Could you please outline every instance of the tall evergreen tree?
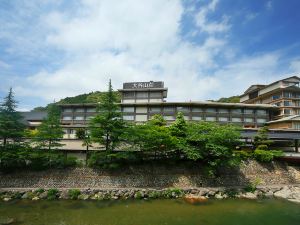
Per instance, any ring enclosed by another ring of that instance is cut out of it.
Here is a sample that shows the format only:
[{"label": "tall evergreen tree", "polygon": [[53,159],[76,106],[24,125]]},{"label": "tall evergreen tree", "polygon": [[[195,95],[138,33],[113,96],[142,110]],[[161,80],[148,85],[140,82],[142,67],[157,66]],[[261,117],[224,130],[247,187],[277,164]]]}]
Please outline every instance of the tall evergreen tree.
[{"label": "tall evergreen tree", "polygon": [[44,148],[50,150],[54,148],[57,148],[62,146],[62,145],[59,140],[59,139],[63,137],[63,133],[64,133],[60,124],[60,111],[58,107],[54,104],[52,104],[48,107],[47,112],[47,118],[43,120],[41,124],[38,128],[38,131],[36,136],[36,140],[40,148]]},{"label": "tall evergreen tree", "polygon": [[108,92],[104,93],[102,97],[101,102],[98,106],[98,114],[90,121],[89,128],[91,132],[91,136],[92,140],[101,144],[105,145],[105,151],[112,151],[120,141],[120,137],[123,132],[124,127],[125,127],[123,119],[119,109],[118,103],[118,99],[116,95],[113,91],[112,85],[111,84],[111,80],[109,80]]},{"label": "tall evergreen tree", "polygon": [[23,132],[25,127],[22,123],[21,121],[22,117],[20,113],[16,111],[17,106],[17,102],[14,98],[14,94],[12,89],[11,87],[7,96],[6,96],[0,106],[0,137],[3,141],[3,147],[6,148],[9,139],[10,140],[15,141],[19,139],[23,136]]}]

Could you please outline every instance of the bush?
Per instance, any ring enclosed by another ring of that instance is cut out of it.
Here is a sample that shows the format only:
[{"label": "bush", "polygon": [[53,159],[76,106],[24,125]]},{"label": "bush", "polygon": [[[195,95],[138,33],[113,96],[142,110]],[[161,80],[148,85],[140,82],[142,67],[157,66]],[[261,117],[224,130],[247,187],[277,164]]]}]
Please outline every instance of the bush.
[{"label": "bush", "polygon": [[49,189],[47,193],[47,198],[48,200],[52,200],[57,199],[59,191],[56,189]]},{"label": "bush", "polygon": [[68,195],[70,199],[75,200],[79,198],[77,197],[81,194],[80,190],[76,189],[71,189],[68,191]]},{"label": "bush", "polygon": [[259,150],[268,150],[268,145],[262,144],[260,145],[258,145],[256,149]]},{"label": "bush", "polygon": [[36,193],[40,194],[46,191],[42,188],[38,188],[40,189],[35,190],[35,194]]},{"label": "bush", "polygon": [[257,161],[264,162],[271,162],[273,160],[273,156],[272,152],[263,150],[258,150],[258,149],[254,151],[254,157]]},{"label": "bush", "polygon": [[252,157],[252,153],[247,151],[242,150],[240,151],[234,151],[234,153],[236,156],[242,160],[246,160]]}]

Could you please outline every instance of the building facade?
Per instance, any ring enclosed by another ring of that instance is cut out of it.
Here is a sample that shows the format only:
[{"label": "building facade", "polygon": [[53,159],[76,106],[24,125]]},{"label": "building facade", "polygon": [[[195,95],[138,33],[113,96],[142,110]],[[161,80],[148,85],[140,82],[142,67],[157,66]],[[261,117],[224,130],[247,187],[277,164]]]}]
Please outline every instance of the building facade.
[{"label": "building facade", "polygon": [[[139,82],[123,83],[123,89],[118,90],[121,94],[120,110],[125,121],[139,123],[143,123],[151,119],[154,114],[161,114],[168,123],[173,122],[176,118],[177,113],[182,112],[186,121],[213,121],[221,123],[231,123],[239,125],[245,128],[258,128],[273,120],[274,116],[277,112],[278,107],[270,104],[256,104],[234,103],[222,103],[207,101],[173,102],[166,102],[168,88],[164,88],[164,83],[160,81],[157,82],[152,81],[148,82]],[[97,112],[97,104],[64,104],[59,106],[62,108],[61,121],[65,131],[65,138],[75,138],[75,132],[77,128],[88,126],[89,121]]]},{"label": "building facade", "polygon": [[300,129],[300,121],[298,116],[296,116],[300,114],[300,86],[299,88],[300,78],[297,76],[293,76],[272,83],[268,85],[253,85],[248,88],[240,98],[240,103],[255,104],[268,104],[273,105],[278,107],[278,111],[274,115],[273,119],[268,122],[270,128],[279,129]]}]

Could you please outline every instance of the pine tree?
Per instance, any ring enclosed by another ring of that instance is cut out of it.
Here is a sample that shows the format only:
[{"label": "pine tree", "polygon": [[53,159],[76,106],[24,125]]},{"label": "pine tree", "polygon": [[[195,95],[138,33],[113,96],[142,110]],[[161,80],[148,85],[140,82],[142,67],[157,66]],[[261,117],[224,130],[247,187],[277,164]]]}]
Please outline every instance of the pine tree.
[{"label": "pine tree", "polygon": [[47,118],[43,120],[41,124],[38,128],[38,132],[36,136],[36,141],[38,144],[40,148],[44,148],[50,150],[54,148],[61,147],[62,145],[59,140],[59,139],[63,137],[63,133],[64,133],[60,124],[60,111],[58,107],[54,104],[52,104],[48,107],[47,112]]},{"label": "pine tree", "polygon": [[6,147],[9,139],[10,140],[15,141],[20,139],[23,135],[24,128],[25,128],[24,124],[22,124],[21,119],[22,121],[22,117],[20,113],[16,111],[17,106],[17,102],[14,98],[14,94],[12,90],[12,88],[10,88],[8,95],[5,97],[3,102],[0,106],[0,137],[3,141],[3,146],[5,150]]},{"label": "pine tree", "polygon": [[111,80],[109,80],[109,87],[107,92],[103,94],[101,103],[98,106],[98,114],[92,119],[90,123],[89,128],[91,132],[91,136],[92,140],[101,144],[105,144],[105,151],[112,151],[120,141],[120,137],[123,132],[124,124],[121,113],[120,113],[118,104],[118,99],[116,95],[113,91],[112,85],[111,84]]}]

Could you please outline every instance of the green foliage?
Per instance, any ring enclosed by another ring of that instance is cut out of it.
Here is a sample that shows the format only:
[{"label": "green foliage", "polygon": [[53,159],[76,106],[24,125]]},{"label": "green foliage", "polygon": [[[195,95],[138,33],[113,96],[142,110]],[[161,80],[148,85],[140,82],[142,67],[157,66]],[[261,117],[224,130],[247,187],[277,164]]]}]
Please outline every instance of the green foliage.
[{"label": "green foliage", "polygon": [[254,151],[254,157],[257,161],[264,162],[271,162],[273,160],[273,156],[272,152],[264,150],[258,150],[258,149]]},{"label": "green foliage", "polygon": [[261,127],[258,131],[257,135],[255,135],[254,140],[254,144],[256,147],[256,148],[260,145],[266,145],[267,147],[267,149],[260,149],[263,150],[267,150],[269,146],[274,142],[270,140],[268,136],[268,131],[269,131],[267,126],[263,126],[265,127]]},{"label": "green foliage", "polygon": [[38,131],[35,138],[33,140],[37,143],[39,148],[44,149],[49,149],[47,150],[55,149],[62,146],[62,145],[59,141],[59,139],[63,137],[63,132],[62,128],[60,124],[60,111],[58,107],[54,104],[49,107],[47,111],[48,113],[47,118],[43,120],[41,124],[38,128]]},{"label": "green foliage", "polygon": [[261,182],[261,179],[260,178],[256,178],[254,181],[249,183],[244,189],[246,192],[252,192],[252,193],[256,191],[257,187],[257,184],[258,186]]},{"label": "green foliage", "polygon": [[42,188],[38,188],[40,189],[35,190],[35,193],[40,194],[45,192],[46,191]]},{"label": "green foliage", "polygon": [[116,104],[118,100],[115,95],[112,88],[111,81],[109,81],[109,87],[108,92],[103,95],[102,98],[101,104],[98,105],[98,114],[90,121],[89,128],[91,132],[91,137],[93,141],[105,145],[105,150],[110,151],[114,150],[118,143],[120,143],[120,137],[124,131],[123,130],[125,126],[122,117],[121,113],[119,111],[119,106]]},{"label": "green foliage", "polygon": [[165,126],[167,124],[165,119],[164,119],[162,115],[158,114],[154,114],[156,115],[153,115],[151,119],[148,122],[149,125],[156,126]]},{"label": "green foliage", "polygon": [[68,195],[70,199],[75,200],[79,198],[77,197],[81,194],[80,190],[76,189],[71,189],[68,191]]},{"label": "green foliage", "polygon": [[258,145],[256,149],[259,150],[268,150],[268,146],[266,145],[260,144],[262,145]]},{"label": "green foliage", "polygon": [[172,188],[164,190],[162,194],[164,198],[175,198],[173,197],[177,196],[179,197],[184,195],[184,193],[181,189],[175,188]]},{"label": "green foliage", "polygon": [[216,123],[206,122],[202,122],[198,123],[190,123],[187,128],[187,133],[186,142],[183,146],[182,151],[184,152],[188,159],[197,160],[201,159],[205,163],[211,168],[211,172],[222,166],[234,166],[239,162],[235,156],[233,149],[235,149],[235,146],[239,144],[240,135],[239,128],[235,126],[229,124],[225,125],[221,125]]},{"label": "green foliage", "polygon": [[49,189],[47,193],[47,199],[50,200],[54,200],[58,198],[58,193],[60,192],[56,189]]},{"label": "green foliage", "polygon": [[4,151],[7,146],[8,142],[8,138],[14,142],[19,141],[20,139],[23,135],[23,131],[25,127],[22,123],[22,121],[21,123],[22,117],[19,112],[16,111],[17,105],[17,100],[16,102],[14,98],[14,94],[13,92],[11,87],[7,96],[6,96],[0,106],[0,137],[3,141],[3,149]]},{"label": "green foliage", "polygon": [[234,154],[239,158],[242,160],[246,160],[252,157],[253,156],[252,152],[242,150],[240,151],[234,151]]},{"label": "green foliage", "polygon": [[232,96],[230,97],[225,98],[227,97],[219,98],[221,99],[217,100],[216,102],[231,103],[239,103],[240,101],[240,96]]},{"label": "green foliage", "polygon": [[184,116],[182,112],[178,113],[176,119],[174,123],[173,122],[169,128],[172,136],[173,136],[177,137],[182,138],[186,137],[187,131],[187,124],[185,120],[184,121]]}]

